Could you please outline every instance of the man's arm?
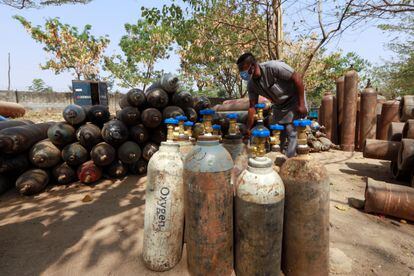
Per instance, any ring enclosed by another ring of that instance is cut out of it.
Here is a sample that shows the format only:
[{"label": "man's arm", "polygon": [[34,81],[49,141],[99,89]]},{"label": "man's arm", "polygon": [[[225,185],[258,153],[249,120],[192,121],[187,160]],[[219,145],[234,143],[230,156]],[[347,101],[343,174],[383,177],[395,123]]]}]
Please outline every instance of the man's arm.
[{"label": "man's arm", "polygon": [[302,78],[300,74],[296,72],[294,72],[291,78],[295,85],[298,96],[298,103],[297,110],[299,114],[301,117],[305,117],[307,114],[307,109],[305,103],[305,97],[304,86]]},{"label": "man's arm", "polygon": [[249,137],[250,135],[250,131],[254,124],[254,118],[256,111],[255,106],[258,102],[258,99],[256,98],[252,98],[254,99],[250,99],[249,102],[248,117],[247,126]]}]

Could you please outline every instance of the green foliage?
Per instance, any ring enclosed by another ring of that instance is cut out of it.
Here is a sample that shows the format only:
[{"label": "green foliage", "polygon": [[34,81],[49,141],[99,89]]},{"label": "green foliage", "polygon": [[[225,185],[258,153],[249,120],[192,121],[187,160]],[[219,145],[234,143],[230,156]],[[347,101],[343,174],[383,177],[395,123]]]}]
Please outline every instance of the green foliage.
[{"label": "green foliage", "polygon": [[50,86],[46,85],[46,84],[43,80],[39,78],[36,78],[32,80],[32,84],[28,87],[28,90],[34,92],[53,92],[53,88]]},{"label": "green foliage", "polygon": [[37,1],[29,0],[0,0],[0,4],[2,4],[13,7],[14,8],[20,9],[29,8],[35,8],[47,6],[53,6],[51,5],[57,6],[67,4],[86,4],[92,1],[93,0],[41,0]]},{"label": "green foliage", "polygon": [[86,79],[96,79],[99,74],[99,65],[105,49],[109,43],[108,37],[96,37],[90,34],[91,25],[86,25],[81,32],[75,27],[60,22],[58,18],[52,18],[46,20],[44,28],[40,26],[33,26],[31,22],[27,21],[24,17],[15,15],[14,18],[20,22],[23,26],[31,35],[34,40],[44,45],[43,50],[52,56],[41,68],[45,70],[49,69],[55,72],[55,74],[59,74],[65,71],[73,71],[77,79],[85,78]]}]

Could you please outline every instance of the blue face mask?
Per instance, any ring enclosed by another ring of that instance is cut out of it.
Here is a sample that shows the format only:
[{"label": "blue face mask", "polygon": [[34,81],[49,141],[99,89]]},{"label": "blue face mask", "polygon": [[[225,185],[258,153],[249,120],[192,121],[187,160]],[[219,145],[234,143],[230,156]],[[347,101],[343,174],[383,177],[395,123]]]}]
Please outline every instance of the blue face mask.
[{"label": "blue face mask", "polygon": [[251,79],[252,75],[250,73],[249,75],[249,70],[244,70],[246,71],[241,71],[240,74],[240,76],[243,80],[248,81]]}]

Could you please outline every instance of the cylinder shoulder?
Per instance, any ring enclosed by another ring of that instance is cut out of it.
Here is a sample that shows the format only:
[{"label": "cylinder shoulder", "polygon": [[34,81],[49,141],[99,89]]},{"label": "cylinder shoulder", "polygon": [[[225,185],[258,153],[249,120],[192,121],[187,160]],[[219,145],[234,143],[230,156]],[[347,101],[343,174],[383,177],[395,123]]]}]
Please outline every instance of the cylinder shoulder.
[{"label": "cylinder shoulder", "polygon": [[302,156],[298,155],[300,156],[290,158],[285,161],[281,168],[280,173],[281,178],[285,181],[288,180],[294,180],[301,181],[301,180],[309,182],[324,180],[328,180],[329,178],[327,171],[325,166],[318,161],[311,157],[307,155]]},{"label": "cylinder shoulder", "polygon": [[234,165],[232,158],[230,154],[224,147],[220,145],[216,146],[202,146],[196,145],[188,154],[185,159],[184,165],[184,169],[189,171],[198,172],[218,172],[227,171],[232,169]]}]

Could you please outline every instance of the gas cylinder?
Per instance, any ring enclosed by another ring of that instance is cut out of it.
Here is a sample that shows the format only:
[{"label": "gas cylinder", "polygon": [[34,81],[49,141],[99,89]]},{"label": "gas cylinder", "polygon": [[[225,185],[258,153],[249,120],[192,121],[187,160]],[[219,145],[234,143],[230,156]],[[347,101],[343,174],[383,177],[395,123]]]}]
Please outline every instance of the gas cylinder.
[{"label": "gas cylinder", "polygon": [[203,125],[202,123],[196,123],[193,128],[192,132],[193,136],[194,139],[197,140],[199,136],[203,134],[204,130]]},{"label": "gas cylinder", "polygon": [[389,125],[393,122],[399,122],[399,101],[394,100],[390,100],[382,104],[381,115],[380,115],[378,132],[377,135],[377,139],[382,140],[388,140],[388,133]]},{"label": "gas cylinder", "polygon": [[402,131],[402,138],[413,139],[414,139],[414,119],[408,119],[404,124]]},{"label": "gas cylinder", "polygon": [[150,88],[145,91],[146,98],[147,102],[150,106],[154,108],[161,109],[167,106],[169,101],[169,98],[167,92],[161,88],[157,87],[158,88]]},{"label": "gas cylinder", "polygon": [[189,108],[185,108],[184,111],[185,114],[183,115],[187,116],[188,120],[193,122],[194,123],[198,122],[197,121],[197,117],[198,119],[197,113],[194,108],[188,107]]},{"label": "gas cylinder", "polygon": [[287,159],[287,157],[283,154],[282,154],[280,146],[281,141],[280,140],[281,131],[285,130],[284,129],[284,125],[274,124],[269,127],[272,132],[272,136],[269,138],[271,147],[271,151],[265,155],[267,157],[271,159],[273,164],[273,169],[277,172],[279,172],[281,167]]},{"label": "gas cylinder", "polygon": [[186,220],[188,268],[191,275],[231,275],[233,268],[233,188],[231,184],[231,174],[233,163],[231,156],[219,142],[219,137],[212,135],[211,121],[214,110],[203,110],[199,113],[203,115],[204,135],[198,137],[197,144],[187,156],[184,165],[184,177],[186,200],[185,212]]},{"label": "gas cylinder", "polygon": [[26,153],[21,153],[23,154],[9,155],[0,155],[0,174],[14,174],[18,175],[22,173],[28,169],[30,164]]},{"label": "gas cylinder", "polygon": [[51,126],[55,123],[43,123],[28,125],[24,125],[13,127],[7,128],[0,131],[0,152],[4,154],[14,154],[23,152],[29,149],[37,142],[43,140],[47,138],[47,132],[50,126]]},{"label": "gas cylinder", "polygon": [[77,175],[79,179],[79,181],[83,183],[88,184],[98,181],[102,176],[102,171],[97,165],[93,164],[95,163],[91,160],[80,165],[77,170]]},{"label": "gas cylinder", "polygon": [[0,121],[0,130],[11,127],[19,126],[24,125],[29,125],[33,124],[33,122],[26,120],[9,120],[5,121]]},{"label": "gas cylinder", "polygon": [[356,71],[352,70],[345,74],[344,93],[345,94],[343,104],[343,113],[341,133],[341,146],[342,150],[347,151],[354,151],[355,147],[356,120],[357,112],[358,85],[358,75]]},{"label": "gas cylinder", "polygon": [[163,109],[162,115],[164,119],[173,118],[175,118],[177,116],[184,115],[184,112],[180,107],[176,106],[168,106]]},{"label": "gas cylinder", "polygon": [[145,160],[149,161],[153,155],[154,154],[158,151],[159,147],[157,144],[150,142],[144,146],[144,147],[142,151],[142,156]]},{"label": "gas cylinder", "polygon": [[180,152],[183,160],[185,160],[185,158],[190,151],[191,151],[193,147],[193,143],[190,141],[189,137],[190,136],[186,133],[184,124],[185,125],[187,118],[186,116],[178,116],[175,118],[178,122],[178,131],[173,139],[179,144],[180,148]]},{"label": "gas cylinder", "polygon": [[243,136],[240,133],[237,122],[238,114],[236,113],[231,113],[226,115],[229,122],[229,127],[228,134],[224,136],[223,141],[223,146],[230,154],[234,163],[234,168],[233,166],[232,173],[231,182],[234,187],[237,179],[240,174],[247,166],[248,157],[247,156],[247,150],[245,145],[242,140]]},{"label": "gas cylinder", "polygon": [[87,113],[87,119],[94,124],[100,126],[104,126],[102,125],[110,120],[110,113],[108,107],[103,105],[95,105],[90,107]]},{"label": "gas cylinder", "polygon": [[124,108],[128,106],[139,107],[139,108],[143,107],[146,103],[146,98],[144,92],[139,89],[135,88],[130,90],[123,96],[119,102],[120,108]]},{"label": "gas cylinder", "polygon": [[116,116],[118,120],[122,121],[125,125],[129,126],[133,126],[139,123],[141,119],[141,114],[138,108],[129,106],[127,107],[126,107],[121,110],[117,111]]},{"label": "gas cylinder", "polygon": [[49,139],[54,145],[59,146],[61,147],[73,142],[76,140],[75,132],[75,128],[71,125],[66,123],[56,123],[49,128],[47,134]]},{"label": "gas cylinder", "polygon": [[298,132],[298,137],[297,156],[287,159],[281,168],[280,175],[285,186],[285,200],[282,268],[285,275],[328,275],[329,271],[329,189],[330,183],[326,168],[320,162],[313,159],[309,154],[309,148],[307,142],[306,126],[312,123],[308,120],[298,120],[293,122]]},{"label": "gas cylinder", "polygon": [[84,147],[89,150],[94,146],[102,141],[101,129],[97,126],[93,124],[89,123],[86,124],[79,127],[76,133],[76,137],[80,144]]},{"label": "gas cylinder", "polygon": [[321,118],[321,124],[326,127],[325,128],[326,137],[334,143],[337,143],[336,135],[337,133],[337,104],[336,97],[330,92],[326,92],[322,99],[322,107],[321,107],[323,111]]},{"label": "gas cylinder", "polygon": [[47,172],[41,169],[32,169],[25,172],[17,178],[16,183],[16,188],[19,193],[23,195],[31,195],[39,193],[43,191],[46,187],[49,182],[49,176]]},{"label": "gas cylinder", "polygon": [[65,162],[63,163],[58,165],[53,169],[52,173],[55,179],[57,180],[58,184],[67,184],[71,183],[75,181],[77,176],[76,175],[76,171]]},{"label": "gas cylinder", "polygon": [[211,103],[209,99],[205,96],[198,96],[193,98],[193,105],[196,112],[198,113],[202,110],[207,109],[211,107]]},{"label": "gas cylinder", "polygon": [[37,143],[30,149],[29,154],[29,158],[32,164],[40,168],[49,168],[54,166],[58,164],[61,160],[61,152],[48,138]]},{"label": "gas cylinder", "polygon": [[148,141],[149,137],[149,136],[148,132],[146,128],[143,124],[139,124],[135,126],[134,126],[129,129],[130,137],[131,139],[139,144],[142,144]]},{"label": "gas cylinder", "polygon": [[271,133],[267,130],[257,130],[252,131],[253,140],[255,145],[256,157],[249,159],[247,168],[242,172],[237,180],[237,187],[235,201],[235,270],[237,275],[281,275],[281,258],[283,225],[284,203],[285,192],[282,180],[278,174],[272,169],[273,163],[271,159],[265,156],[265,143]]},{"label": "gas cylinder", "polygon": [[164,125],[161,125],[156,128],[152,129],[151,129],[150,133],[151,139],[151,141],[157,144],[159,144],[164,141],[166,141],[167,133],[167,131]]},{"label": "gas cylinder", "polygon": [[167,141],[161,143],[159,150],[152,157],[148,164],[145,215],[144,225],[143,258],[145,265],[150,269],[156,271],[165,271],[174,267],[180,260],[182,255],[184,216],[184,196],[183,173],[183,162],[179,150],[179,144],[173,141],[173,125],[178,123],[176,119],[166,119],[165,122],[168,127]]},{"label": "gas cylinder", "polygon": [[125,124],[118,120],[112,120],[106,123],[105,123],[101,131],[102,137],[104,141],[110,144],[115,147],[119,146],[128,139],[128,129],[125,125]]},{"label": "gas cylinder", "polygon": [[360,123],[359,128],[360,132],[359,139],[359,148],[362,149],[366,139],[375,139],[376,135],[377,114],[376,113],[377,98],[377,94],[375,90],[371,87],[367,87],[361,92],[360,115]]},{"label": "gas cylinder", "polygon": [[72,143],[63,148],[62,153],[62,158],[68,165],[73,166],[77,166],[87,161],[89,157],[89,154],[87,150],[79,143]]},{"label": "gas cylinder", "polygon": [[134,163],[135,162],[139,160],[141,156],[141,150],[140,146],[136,143],[132,141],[126,141],[118,148],[117,155],[119,160],[126,164]]},{"label": "gas cylinder", "polygon": [[63,111],[63,117],[66,122],[72,125],[79,125],[85,122],[86,118],[86,114],[84,109],[81,106],[73,104],[69,104],[71,105],[66,106],[64,110]]},{"label": "gas cylinder", "polygon": [[171,93],[176,93],[180,85],[178,77],[176,75],[169,73],[162,75],[160,81],[159,80],[159,84],[166,92]]},{"label": "gas cylinder", "polygon": [[91,151],[91,158],[97,166],[106,166],[110,164],[115,160],[116,154],[116,150],[109,144],[105,142],[102,142],[93,147]]},{"label": "gas cylinder", "polygon": [[337,108],[337,130],[338,144],[341,144],[341,137],[343,117],[343,113],[344,93],[344,76],[340,76],[336,81],[336,88]]},{"label": "gas cylinder", "polygon": [[175,93],[172,97],[172,101],[173,105],[175,105],[181,107],[182,109],[189,108],[193,107],[193,99],[191,93],[190,93],[186,91],[182,91]]},{"label": "gas cylinder", "polygon": [[154,128],[160,125],[162,121],[162,115],[160,111],[155,108],[148,108],[144,110],[141,115],[141,120],[144,125],[149,128]]},{"label": "gas cylinder", "polygon": [[142,175],[147,173],[147,169],[148,161],[145,160],[141,158],[138,161],[131,164],[128,164],[128,168],[131,173],[133,174]]},{"label": "gas cylinder", "polygon": [[0,174],[0,195],[3,194],[9,190],[15,185],[16,177],[11,177],[7,175],[4,175]]},{"label": "gas cylinder", "polygon": [[405,122],[410,119],[414,119],[414,95],[406,95],[402,97],[399,107],[399,117],[401,122]]},{"label": "gas cylinder", "polygon": [[123,177],[127,174],[128,170],[128,169],[124,163],[119,160],[116,160],[113,162],[104,169],[106,170],[104,170],[108,178],[119,178]]}]

